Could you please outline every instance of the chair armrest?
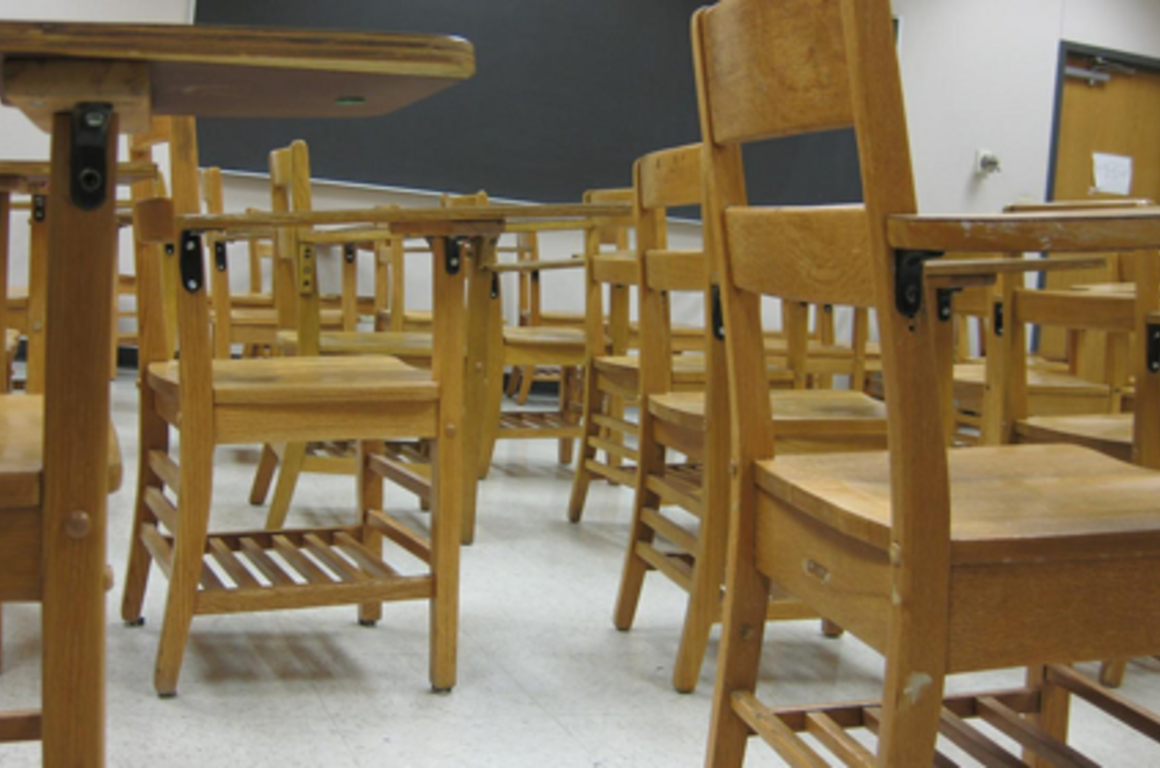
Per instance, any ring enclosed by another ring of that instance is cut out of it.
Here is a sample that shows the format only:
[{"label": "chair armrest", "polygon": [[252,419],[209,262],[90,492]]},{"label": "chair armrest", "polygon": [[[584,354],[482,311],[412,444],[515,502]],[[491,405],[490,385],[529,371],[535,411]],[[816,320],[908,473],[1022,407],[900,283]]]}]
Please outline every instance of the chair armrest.
[{"label": "chair armrest", "polygon": [[1160,207],[1140,207],[1131,209],[1036,212],[980,215],[896,215],[889,218],[886,235],[890,246],[896,249],[941,251],[1011,252],[1030,251],[1095,251],[1140,250],[1160,247]]},{"label": "chair armrest", "polygon": [[585,264],[583,260],[571,259],[560,259],[556,260],[532,260],[513,263],[498,263],[485,266],[489,271],[499,273],[537,273],[542,271],[555,270],[582,269]]},{"label": "chair armrest", "polygon": [[641,265],[635,251],[625,250],[613,252],[605,252],[589,256],[588,263],[591,270],[591,278],[594,282],[599,283],[626,286],[639,286],[641,279]]}]

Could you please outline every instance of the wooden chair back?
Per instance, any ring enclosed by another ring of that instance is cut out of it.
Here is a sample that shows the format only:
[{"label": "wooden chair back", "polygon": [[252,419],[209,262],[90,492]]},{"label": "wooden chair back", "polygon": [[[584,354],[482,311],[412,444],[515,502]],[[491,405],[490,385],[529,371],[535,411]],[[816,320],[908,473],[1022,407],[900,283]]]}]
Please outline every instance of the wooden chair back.
[{"label": "wooden chair back", "polygon": [[637,249],[641,265],[640,321],[641,391],[646,395],[673,390],[671,318],[671,295],[675,292],[706,292],[709,287],[705,253],[698,251],[672,251],[668,249],[667,214],[670,207],[699,206],[701,202],[700,176],[702,148],[699,143],[650,153],[638,159],[634,165],[635,205],[637,220]]},{"label": "wooden chair back", "polygon": [[[791,0],[776,3],[724,0],[694,17],[694,50],[703,134],[706,140],[706,236],[715,271],[720,275],[729,374],[734,449],[740,493],[752,494],[752,462],[774,456],[774,429],[762,352],[760,296],[773,295],[785,301],[876,307],[882,343],[892,484],[891,522],[900,560],[915,580],[944,585],[949,545],[949,494],[946,452],[947,430],[934,344],[940,333],[937,317],[922,310],[910,318],[895,307],[895,255],[886,240],[886,216],[917,210],[889,5],[885,0],[825,3]],[[856,129],[865,203],[857,205],[772,208],[750,208],[747,203],[741,148],[747,142],[851,127]],[[858,65],[847,63],[847,48]]]}]

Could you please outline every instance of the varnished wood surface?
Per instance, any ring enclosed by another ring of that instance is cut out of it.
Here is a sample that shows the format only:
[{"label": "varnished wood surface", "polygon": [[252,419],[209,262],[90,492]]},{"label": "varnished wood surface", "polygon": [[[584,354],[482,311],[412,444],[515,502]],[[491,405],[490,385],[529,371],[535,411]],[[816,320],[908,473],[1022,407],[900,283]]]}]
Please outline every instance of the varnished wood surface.
[{"label": "varnished wood surface", "polygon": [[1035,416],[1019,421],[1014,427],[1017,439],[1037,443],[1065,442],[1089,447],[1126,462],[1132,461],[1133,427],[1133,413],[1096,413],[1064,416]]},{"label": "varnished wood surface", "polygon": [[[858,392],[846,390],[787,390],[770,392],[769,401],[778,436],[791,437],[833,434],[857,435],[884,434],[886,426],[886,411],[882,402]],[[663,419],[693,429],[704,429],[705,397],[702,392],[672,392],[649,397],[649,408]]]},{"label": "varnished wood surface", "polygon": [[522,326],[520,327],[504,327],[503,332],[503,339],[505,344],[516,346],[532,346],[539,345],[562,346],[577,346],[583,348],[585,344],[585,334],[583,329],[558,326]]},{"label": "varnished wood surface", "polygon": [[389,209],[384,208],[283,213],[266,212],[230,215],[192,215],[178,217],[178,228],[201,231],[261,227],[297,227],[354,224],[403,224],[430,225],[439,223],[462,224],[477,222],[506,224],[509,231],[513,224],[544,219],[582,219],[594,217],[626,216],[631,213],[631,207],[623,204],[607,203],[573,203],[567,204],[517,205],[482,205],[474,207]]},{"label": "varnished wood surface", "polygon": [[[397,356],[409,359],[418,358],[430,358],[433,353],[433,338],[429,332],[415,331],[397,331],[381,333],[335,331],[321,333],[319,339],[320,351],[323,356],[356,355],[374,354],[379,355]],[[289,331],[280,331],[277,336],[279,347],[292,356],[297,354],[297,332]]]},{"label": "varnished wood surface", "polygon": [[[47,188],[51,170],[49,161],[2,160],[0,164],[0,191],[27,193],[34,191],[43,191]],[[156,178],[158,174],[158,167],[152,162],[123,162],[117,164],[116,182],[120,185],[127,185]]]},{"label": "varnished wood surface", "polygon": [[[1090,450],[1064,444],[976,448],[950,452],[952,557],[955,562],[1000,562],[1007,558],[1036,560],[1056,557],[1099,558],[1099,547],[1115,547],[1124,553],[1137,546],[1142,553],[1160,551],[1160,521],[1154,513],[1160,478],[1153,472],[1119,462]],[[758,482],[765,491],[841,531],[883,551],[890,546],[890,488],[887,454],[869,454],[782,457],[758,464]]]},{"label": "varnished wood surface", "polygon": [[474,75],[474,53],[471,44],[459,38],[437,35],[336,32],[173,25],[130,25],[22,22],[0,23],[0,56],[7,62],[84,59],[97,68],[110,62],[139,62],[147,67],[154,114],[229,117],[351,117],[386,114]]},{"label": "varnished wood surface", "polygon": [[1156,247],[1160,242],[1160,207],[1142,207],[1130,209],[1083,211],[1062,211],[969,215],[895,215],[890,217],[887,225],[889,242],[892,247],[946,251],[1025,251],[1126,250]]},{"label": "varnished wood surface", "polygon": [[[43,464],[43,435],[44,401],[40,395],[0,396],[0,508],[32,507],[40,503]],[[108,454],[108,484],[111,492],[119,487],[123,471],[121,455],[115,432],[110,428]]]},{"label": "varnished wood surface", "polygon": [[[326,358],[293,357],[275,358],[258,362],[251,360],[213,360],[212,389],[215,404],[239,403],[335,401],[347,398],[380,395],[395,400],[435,400],[438,396],[438,386],[432,380],[429,372],[414,368],[390,357],[363,356]],[[179,363],[165,362],[149,366],[150,385],[165,395],[176,397],[180,388]]]}]

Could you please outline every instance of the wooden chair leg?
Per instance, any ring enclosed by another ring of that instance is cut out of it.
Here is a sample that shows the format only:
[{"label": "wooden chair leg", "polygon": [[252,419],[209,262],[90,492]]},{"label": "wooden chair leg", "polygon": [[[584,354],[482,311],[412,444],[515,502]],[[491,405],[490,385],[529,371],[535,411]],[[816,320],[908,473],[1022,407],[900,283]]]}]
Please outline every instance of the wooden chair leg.
[{"label": "wooden chair leg", "polygon": [[523,381],[522,368],[514,366],[506,380],[504,391],[505,396],[509,398],[514,398],[520,390]]},{"label": "wooden chair leg", "polygon": [[[702,496],[703,518],[697,537],[697,546],[685,619],[672,678],[673,687],[679,692],[690,693],[695,689],[703,663],[712,627],[719,615],[722,585],[724,579],[728,530],[729,489],[727,445],[707,445],[703,467]],[[711,433],[706,439],[714,439]]]},{"label": "wooden chair leg", "polygon": [[[576,418],[572,408],[573,393],[575,386],[575,367],[561,367],[559,381],[559,408],[562,421],[566,424],[576,424]],[[558,442],[558,464],[571,464],[573,456],[574,438],[561,438]]]},{"label": "wooden chair leg", "polygon": [[891,640],[893,647],[888,654],[879,740],[878,759],[881,765],[922,765],[932,763],[942,708],[945,673],[943,658],[930,649],[945,649],[945,643],[938,643],[939,627],[917,627],[912,625],[895,631]]},{"label": "wooden chair leg", "polygon": [[536,370],[534,366],[525,366],[521,369],[520,382],[520,386],[517,398],[518,405],[526,405],[528,399],[535,380],[535,374]]},{"label": "wooden chair leg", "polygon": [[768,581],[756,570],[752,561],[746,561],[731,567],[726,588],[732,593],[723,621],[721,649],[718,656],[717,680],[713,700],[706,765],[715,768],[742,768],[750,729],[733,707],[734,692],[753,692],[756,687],[767,612],[769,589]]},{"label": "wooden chair leg", "polygon": [[665,450],[655,439],[653,418],[642,405],[641,414],[639,460],[633,506],[631,528],[613,620],[617,629],[627,631],[632,626],[648,566],[638,554],[636,548],[638,543],[650,544],[654,538],[654,530],[643,522],[644,510],[656,508],[659,504],[659,497],[647,488],[647,478],[664,470]]},{"label": "wooden chair leg", "polygon": [[176,695],[178,680],[194,612],[208,534],[208,523],[213,481],[213,445],[208,441],[195,441],[184,435],[181,451],[181,490],[178,507],[179,511],[166,604],[156,663],[154,685],[159,696],[168,697]]},{"label": "wooden chair leg", "polygon": [[285,522],[296,487],[305,459],[307,447],[306,443],[291,443],[286,445],[284,451],[273,498],[271,502],[266,521],[266,528],[272,530],[284,527]]},{"label": "wooden chair leg", "polygon": [[1126,672],[1127,659],[1117,659],[1108,661],[1102,662],[1099,671],[1099,682],[1106,687],[1113,688],[1117,688],[1122,684],[1124,676]]},{"label": "wooden chair leg", "polygon": [[[148,457],[153,450],[167,456],[168,450],[168,426],[159,418],[146,416],[153,413],[151,406],[142,406],[143,422],[140,428],[141,437],[136,508],[132,528],[121,610],[122,621],[131,626],[138,626],[144,623],[142,612],[152,558],[142,539],[143,527],[149,524],[157,524],[156,518],[145,501],[150,488],[160,490],[164,487],[162,480],[154,474],[149,465]],[[151,398],[151,393],[142,392],[142,398]]]},{"label": "wooden chair leg", "polygon": [[249,500],[252,505],[259,506],[265,503],[279,460],[276,450],[268,443],[263,446],[257,469],[255,473]]},{"label": "wooden chair leg", "polygon": [[[384,482],[382,476],[368,468],[370,455],[384,453],[384,447],[381,441],[361,441],[358,447],[357,460],[358,472],[357,477],[361,530],[361,542],[366,548],[377,556],[381,557],[383,536],[378,530],[369,524],[368,520],[371,510],[382,510],[384,502]],[[358,616],[359,624],[365,627],[375,626],[382,617],[383,609],[381,600],[360,604]]]},{"label": "wooden chair leg", "polygon": [[605,400],[597,389],[595,372],[590,368],[584,382],[584,397],[582,422],[583,432],[580,443],[579,455],[576,462],[573,481],[568,508],[568,520],[573,523],[578,523],[582,517],[592,473],[587,468],[587,461],[596,459],[596,450],[591,441],[599,436],[601,428],[593,422],[593,416],[602,412],[602,404]]},{"label": "wooden chair leg", "polygon": [[[1032,721],[1044,731],[1061,742],[1066,743],[1070,710],[1070,693],[1060,686],[1049,681],[1046,666],[1028,667],[1026,678],[1027,686],[1040,692],[1040,707],[1038,712],[1031,716]],[[1051,768],[1052,764],[1029,750],[1025,750],[1022,759],[1034,768]]]}]

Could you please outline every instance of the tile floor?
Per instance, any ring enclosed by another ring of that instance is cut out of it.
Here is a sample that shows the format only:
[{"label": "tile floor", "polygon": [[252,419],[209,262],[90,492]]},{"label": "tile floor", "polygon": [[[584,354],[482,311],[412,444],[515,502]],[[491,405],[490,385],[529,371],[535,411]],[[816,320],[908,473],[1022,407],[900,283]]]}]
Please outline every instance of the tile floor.
[{"label": "tile floor", "polygon": [[[561,768],[693,767],[701,764],[711,697],[716,639],[695,694],[677,695],[668,684],[684,606],[682,593],[656,576],[647,581],[634,630],[621,634],[610,621],[626,535],[630,495],[626,489],[595,485],[583,523],[571,526],[564,517],[572,470],[556,465],[554,445],[547,442],[501,442],[492,476],[481,486],[478,540],[463,552],[460,683],[450,695],[434,695],[427,687],[426,609],[418,603],[390,605],[376,629],[360,628],[350,607],[196,619],[177,698],[159,701],[150,684],[166,581],[156,574],[147,598],[145,627],[130,629],[118,621],[120,583],[108,597],[108,765],[127,768],[246,765],[251,768],[300,766],[359,767],[551,766]],[[763,664],[763,697],[781,703],[869,698],[878,695],[880,659],[853,638],[824,639],[813,621],[770,626]],[[35,606],[5,605],[0,707],[35,706],[39,697],[38,610]],[[131,372],[122,371],[114,387],[113,408],[125,459],[127,485],[110,500],[110,561],[120,578],[128,536],[136,458],[135,389]],[[1073,737],[1101,763],[1119,766],[1159,765],[1160,751],[1080,704],[1075,706]],[[263,514],[245,503],[257,450],[226,448],[219,451],[215,517],[217,527],[255,527]],[[349,479],[312,476],[299,488],[293,521],[317,525],[351,514],[352,485]],[[1131,665],[1124,693],[1154,708],[1160,706],[1160,663],[1142,662]],[[0,745],[0,767],[39,765],[39,746]],[[1019,682],[1018,671],[950,681],[954,689]],[[781,765],[754,741],[747,766]],[[412,509],[410,497],[394,490],[387,504]]]}]

